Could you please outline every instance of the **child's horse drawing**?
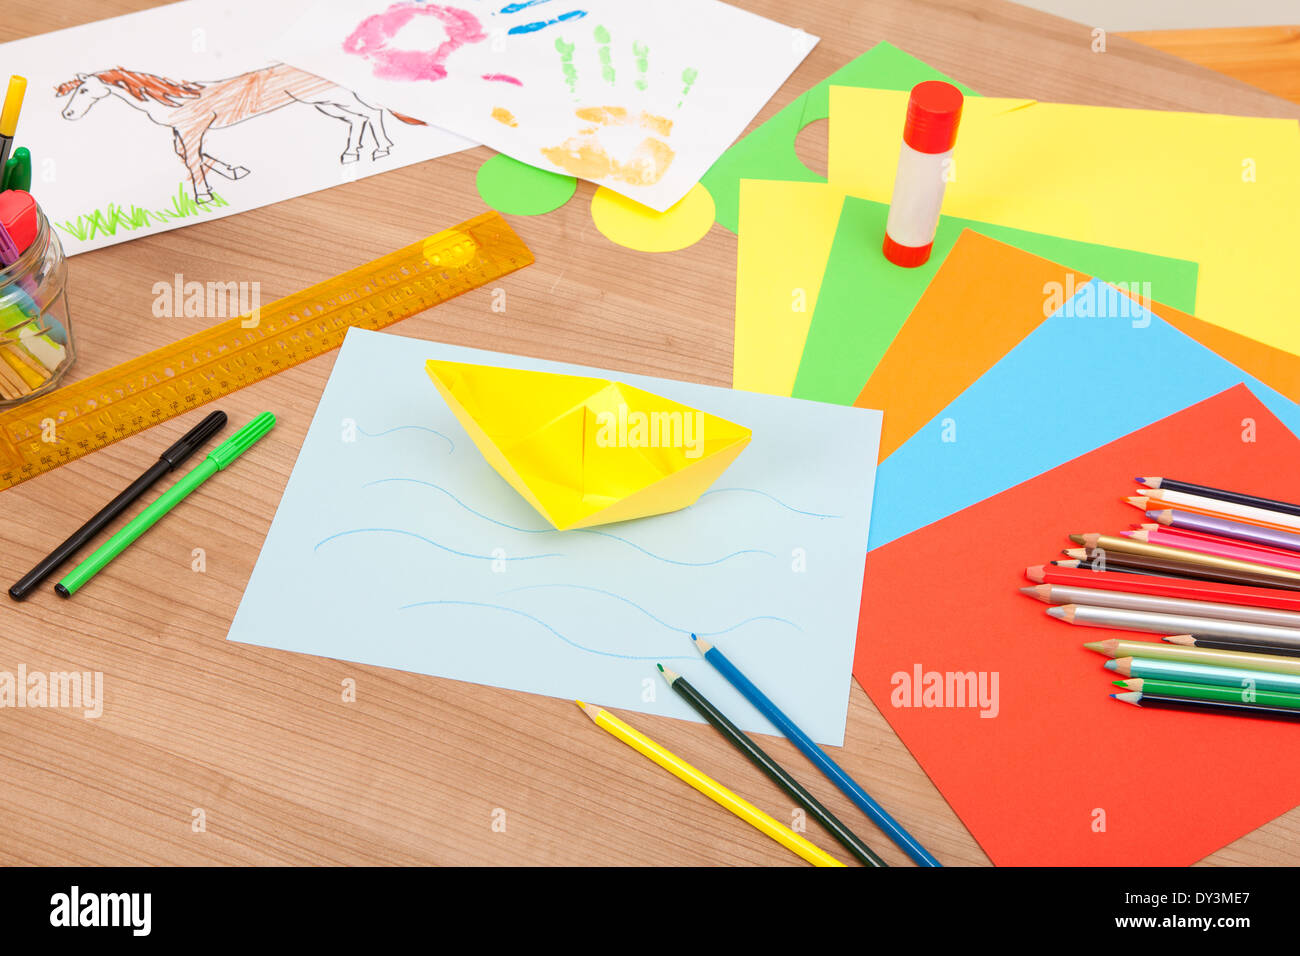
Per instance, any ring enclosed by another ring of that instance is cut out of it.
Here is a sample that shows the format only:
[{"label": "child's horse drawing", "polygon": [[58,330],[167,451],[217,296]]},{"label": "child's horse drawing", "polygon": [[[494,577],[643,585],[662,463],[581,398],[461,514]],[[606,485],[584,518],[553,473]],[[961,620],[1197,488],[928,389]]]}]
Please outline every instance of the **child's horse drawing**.
[{"label": "child's horse drawing", "polygon": [[[205,174],[211,170],[228,179],[240,179],[250,171],[244,166],[232,166],[204,152],[203,141],[208,130],[225,128],[292,104],[309,104],[323,114],[349,123],[348,144],[341,156],[341,163],[357,162],[367,133],[374,146],[372,158],[387,156],[393,144],[384,130],[383,109],[367,105],[356,94],[318,76],[281,64],[226,79],[211,81],[176,81],[156,75],[119,68],[81,75],[56,87],[56,96],[72,95],[61,114],[66,120],[79,120],[95,103],[111,95],[147,114],[154,123],[173,128],[175,150],[188,169],[197,203],[211,201],[211,190]],[[393,116],[407,124],[426,125],[421,121],[393,112]]]}]

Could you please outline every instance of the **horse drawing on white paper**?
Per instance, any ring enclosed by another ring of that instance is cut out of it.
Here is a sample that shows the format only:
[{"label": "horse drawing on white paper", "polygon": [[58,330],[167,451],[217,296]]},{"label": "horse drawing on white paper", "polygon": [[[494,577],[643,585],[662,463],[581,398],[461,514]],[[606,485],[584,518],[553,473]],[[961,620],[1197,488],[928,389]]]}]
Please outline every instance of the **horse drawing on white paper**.
[{"label": "horse drawing on white paper", "polygon": [[[72,95],[61,112],[66,120],[79,120],[98,102],[112,95],[147,115],[154,123],[172,128],[175,151],[187,168],[197,203],[209,202],[212,197],[206,174],[210,171],[229,179],[239,179],[250,173],[246,166],[232,166],[206,153],[203,142],[208,130],[226,128],[296,103],[313,106],[322,114],[348,123],[348,143],[339,160],[343,164],[358,162],[365,139],[373,143],[372,160],[387,156],[393,145],[384,128],[383,109],[363,102],[355,93],[320,77],[283,64],[278,64],[226,79],[210,81],[177,81],[153,74],[117,68],[93,73],[82,73],[56,87],[57,97]],[[422,121],[389,110],[397,120],[410,125],[427,125]]]}]

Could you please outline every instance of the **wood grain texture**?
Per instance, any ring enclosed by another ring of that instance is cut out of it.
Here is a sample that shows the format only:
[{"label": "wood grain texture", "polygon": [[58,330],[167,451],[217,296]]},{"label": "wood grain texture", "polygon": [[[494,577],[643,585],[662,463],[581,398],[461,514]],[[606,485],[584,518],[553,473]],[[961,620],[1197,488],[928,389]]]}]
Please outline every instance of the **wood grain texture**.
[{"label": "wood grain texture", "polygon": [[1300,26],[1272,26],[1235,28],[1137,31],[1124,33],[1124,37],[1182,58],[1235,78],[1293,102],[1300,103]]},{"label": "wood grain texture", "polygon": [[[255,450],[191,497],[69,602],[44,591],[23,604],[4,603],[0,622],[0,669],[103,671],[106,703],[97,721],[57,709],[0,711],[0,864],[792,864],[796,858],[592,726],[571,702],[228,643],[224,638],[334,360],[330,354],[221,401],[235,423],[272,409],[280,424]],[[537,264],[505,279],[507,311],[493,314],[489,289],[478,290],[393,328],[398,334],[721,385],[730,381],[735,238],[717,225],[700,245],[678,253],[647,255],[615,247],[594,230],[587,210],[593,187],[581,183],[574,199],[551,215],[510,220],[536,254]],[[490,151],[480,148],[292,201],[87,254],[72,259],[71,298],[81,377],[200,329],[204,320],[152,318],[152,284],[181,272],[187,280],[260,281],[266,302],[479,213],[473,174]],[[1090,52],[1088,28],[996,0],[820,0],[795,6],[775,0],[748,0],[741,5],[826,38],[759,116],[764,120],[798,93],[884,38],[990,95],[1295,117],[1300,108],[1145,46],[1113,38],[1105,55]],[[12,582],[130,479],[179,433],[186,420],[146,432],[0,495],[0,575]],[[853,683],[846,746],[836,757],[944,863],[983,864],[987,858],[859,687]],[[637,715],[635,725],[780,818],[790,820],[790,801],[707,727]],[[0,39],[12,39],[150,5],[125,0],[7,0]],[[1300,864],[1300,811],[1293,811],[1208,858],[1219,864]],[[907,861],[782,739],[761,742],[893,864]],[[356,681],[356,703],[342,702],[342,681]],[[206,552],[206,572],[190,570],[195,548]],[[195,809],[205,812],[206,832],[191,831]],[[839,845],[814,832],[815,840],[843,859]],[[491,828],[496,809],[505,810],[505,833]]]}]

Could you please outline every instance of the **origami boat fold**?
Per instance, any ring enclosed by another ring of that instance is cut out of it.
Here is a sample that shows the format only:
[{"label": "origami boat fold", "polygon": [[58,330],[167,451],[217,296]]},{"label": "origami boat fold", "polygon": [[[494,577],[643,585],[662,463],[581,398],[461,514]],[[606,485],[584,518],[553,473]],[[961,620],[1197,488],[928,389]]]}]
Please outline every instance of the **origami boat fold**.
[{"label": "origami boat fold", "polygon": [[580,528],[671,512],[692,505],[746,447],[752,434],[748,428],[644,390],[598,378],[432,360],[425,364],[430,378],[489,464],[556,529]]}]

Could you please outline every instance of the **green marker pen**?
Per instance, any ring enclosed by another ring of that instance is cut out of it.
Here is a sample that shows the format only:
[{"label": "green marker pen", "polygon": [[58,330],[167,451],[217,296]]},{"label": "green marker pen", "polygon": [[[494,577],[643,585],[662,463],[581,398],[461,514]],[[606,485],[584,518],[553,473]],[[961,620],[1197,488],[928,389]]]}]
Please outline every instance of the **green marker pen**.
[{"label": "green marker pen", "polygon": [[253,419],[226,441],[211,452],[203,462],[191,470],[55,585],[55,591],[63,597],[70,597],[112,560],[180,502],[215,473],[226,467],[271,430],[276,421],[273,414],[264,412]]}]

